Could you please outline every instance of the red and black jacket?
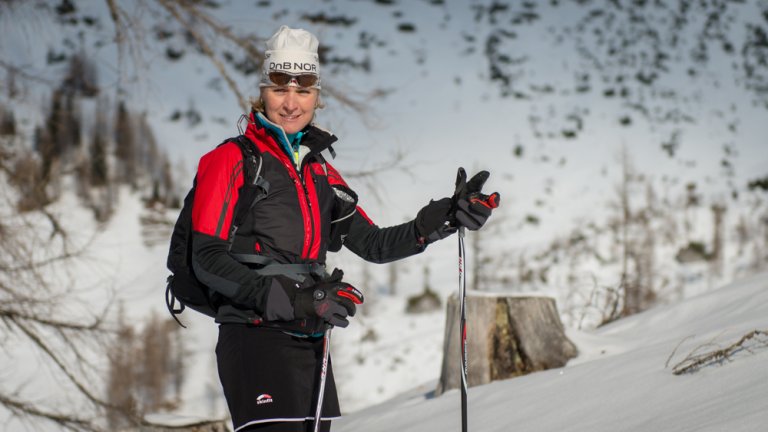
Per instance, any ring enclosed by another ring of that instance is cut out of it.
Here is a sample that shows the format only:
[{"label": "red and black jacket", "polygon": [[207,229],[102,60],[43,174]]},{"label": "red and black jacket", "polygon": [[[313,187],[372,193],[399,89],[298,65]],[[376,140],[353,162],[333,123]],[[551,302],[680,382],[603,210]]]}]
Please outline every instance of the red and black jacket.
[{"label": "red and black jacket", "polygon": [[[202,157],[198,165],[196,189],[192,211],[193,248],[192,261],[196,277],[222,296],[224,307],[219,307],[218,322],[275,320],[278,315],[269,316],[268,305],[274,306],[277,296],[269,296],[275,277],[259,275],[248,266],[233,258],[233,254],[256,254],[268,257],[281,264],[325,263],[331,232],[331,216],[336,198],[331,185],[346,185],[342,177],[321,155],[337,139],[334,135],[311,125],[305,128],[301,143],[310,149],[297,168],[280,144],[278,136],[279,127],[271,123],[259,113],[252,113],[245,135],[256,147],[261,157],[261,175],[269,184],[268,195],[254,205],[230,241],[232,220],[240,189],[244,182],[242,153],[235,142],[223,144]],[[419,242],[413,221],[387,228],[378,228],[358,206],[343,245],[367,261],[385,263],[419,253],[426,247]],[[280,307],[291,308],[289,303]]]}]

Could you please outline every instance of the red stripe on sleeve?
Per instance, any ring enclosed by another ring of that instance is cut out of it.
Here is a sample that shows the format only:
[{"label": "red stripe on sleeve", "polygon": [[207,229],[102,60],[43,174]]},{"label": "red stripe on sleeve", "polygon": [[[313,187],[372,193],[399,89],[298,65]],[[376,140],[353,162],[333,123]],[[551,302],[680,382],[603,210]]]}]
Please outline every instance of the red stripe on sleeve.
[{"label": "red stripe on sleeve", "polygon": [[326,162],[328,181],[330,185],[342,185],[346,187],[349,187],[338,171],[330,164]]},{"label": "red stripe on sleeve", "polygon": [[359,205],[358,207],[357,205],[356,210],[370,225],[375,225],[375,224],[369,217],[365,212]]},{"label": "red stripe on sleeve", "polygon": [[231,225],[235,206],[237,201],[239,188],[243,185],[244,179],[242,168],[243,164],[241,151],[236,143],[227,143],[211,151],[201,158],[198,167],[196,181],[196,188],[192,213],[192,228],[195,231],[227,240]]}]

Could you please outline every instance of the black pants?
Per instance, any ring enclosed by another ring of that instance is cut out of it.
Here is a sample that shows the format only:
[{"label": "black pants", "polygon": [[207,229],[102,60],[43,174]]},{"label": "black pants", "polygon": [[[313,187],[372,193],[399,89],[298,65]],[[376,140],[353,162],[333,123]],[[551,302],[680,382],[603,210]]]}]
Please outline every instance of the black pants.
[{"label": "black pants", "polygon": [[[277,430],[284,431],[312,431],[322,359],[323,338],[301,338],[273,329],[235,324],[221,324],[219,330],[219,338],[216,350],[219,376],[235,430],[241,432],[246,430],[263,431]],[[330,420],[340,417],[340,412],[333,375],[332,363],[329,359],[322,412],[324,421],[330,425]]]}]

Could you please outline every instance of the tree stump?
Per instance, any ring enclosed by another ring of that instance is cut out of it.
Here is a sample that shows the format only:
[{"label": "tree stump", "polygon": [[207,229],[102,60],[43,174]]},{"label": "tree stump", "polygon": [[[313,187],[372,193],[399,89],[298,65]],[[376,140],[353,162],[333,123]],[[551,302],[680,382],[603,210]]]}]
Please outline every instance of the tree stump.
[{"label": "tree stump", "polygon": [[[578,353],[576,346],[567,338],[553,298],[544,296],[522,296],[474,291],[468,291],[465,304],[467,325],[468,387],[539,371],[563,366]],[[441,375],[435,394],[439,395],[446,391],[460,386],[460,362],[459,309],[458,295],[454,293],[448,300]]]}]

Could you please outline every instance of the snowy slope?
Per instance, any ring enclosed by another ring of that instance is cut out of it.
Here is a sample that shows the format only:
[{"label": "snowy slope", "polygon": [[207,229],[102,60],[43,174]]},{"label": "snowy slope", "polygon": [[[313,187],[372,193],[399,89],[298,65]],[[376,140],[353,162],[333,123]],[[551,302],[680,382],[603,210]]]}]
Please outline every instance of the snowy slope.
[{"label": "snowy slope", "polygon": [[[572,332],[568,335],[578,344],[581,354],[564,368],[537,373],[469,389],[469,428],[474,431],[581,431],[598,432],[621,431],[765,431],[768,418],[768,345],[754,346],[751,352],[742,352],[725,364],[707,367],[694,374],[677,376],[670,369],[694,349],[710,342],[725,347],[737,341],[743,334],[756,329],[768,330],[768,273],[763,273],[670,306],[660,307],[590,332]],[[461,430],[458,392],[454,390],[436,398],[428,398],[431,384],[382,404],[346,416],[335,424],[335,431],[444,431]]]},{"label": "snowy slope", "polygon": [[[579,347],[580,355],[565,368],[470,389],[470,424],[474,430],[587,430],[753,430],[758,421],[768,421],[768,391],[759,385],[768,378],[768,350],[741,357],[724,367],[710,368],[690,376],[674,376],[664,364],[682,340],[671,366],[693,349],[714,339],[721,345],[730,344],[751,329],[768,329],[768,273],[671,305],[663,306],[591,332],[570,331],[569,335]],[[454,430],[459,423],[458,393],[454,391],[432,400],[425,396],[433,390],[441,365],[445,310],[417,315],[404,314],[405,297],[369,294],[369,302],[348,328],[335,331],[332,350],[343,411],[348,414],[333,429],[342,431],[363,430]],[[150,248],[142,247],[140,237],[129,233],[139,228],[123,217],[135,218],[141,211],[130,197],[123,196],[123,210],[107,229],[119,237],[125,263],[130,263],[135,276],[119,285],[132,315],[139,319],[152,312],[164,313],[160,292],[164,275],[165,244]],[[191,378],[185,385],[185,404],[178,414],[226,417],[226,408],[220,393],[215,367],[216,326],[206,317],[187,311],[182,318],[191,328],[182,330],[189,341]],[[675,427],[666,427],[662,421],[674,421]],[[409,394],[403,395],[403,390],[417,387]],[[384,405],[369,406],[389,399]]]},{"label": "snowy slope", "polygon": [[[659,307],[593,331],[569,332],[581,353],[563,369],[544,372],[470,389],[470,424],[473,430],[576,431],[655,430],[754,431],[768,420],[768,350],[758,347],[720,367],[710,367],[690,376],[674,376],[665,364],[675,350],[672,366],[693,349],[713,341],[725,347],[752,329],[768,329],[768,273],[764,273],[677,303]],[[404,314],[405,299],[413,290],[394,296],[378,293],[375,286],[367,295],[366,305],[348,328],[335,330],[332,351],[344,418],[336,423],[334,431],[429,431],[458,430],[459,420],[458,392],[451,391],[438,398],[429,398],[441,367],[445,309],[418,315]],[[71,230],[72,238],[92,242],[85,257],[70,268],[73,279],[94,290],[110,288],[138,329],[150,314],[166,314],[163,302],[167,240],[155,238],[156,243],[148,244],[139,220],[147,212],[137,196],[123,189],[114,218],[102,226],[95,226],[89,214],[67,193],[52,209]],[[227,414],[217,379],[214,350],[217,328],[209,318],[187,311],[181,318],[190,327],[182,330],[189,355],[182,407],[172,414],[185,417],[224,418]],[[15,363],[31,366],[17,369],[15,382],[26,381],[28,391],[48,399],[65,394],[33,378],[39,365],[28,356],[15,357]],[[451,273],[446,276],[455,279],[454,260],[432,260],[433,272]],[[24,430],[1,413],[6,430]],[[455,284],[438,286],[441,297],[454,290]],[[455,243],[450,241],[440,247],[453,255]],[[94,306],[104,301],[89,294],[89,304]],[[54,430],[38,424],[35,430]],[[441,254],[440,248],[428,253]]]}]

